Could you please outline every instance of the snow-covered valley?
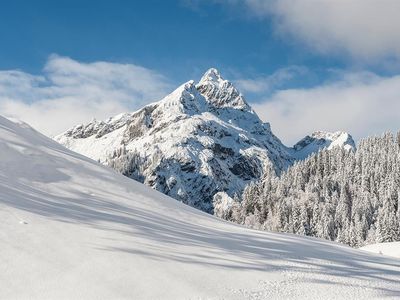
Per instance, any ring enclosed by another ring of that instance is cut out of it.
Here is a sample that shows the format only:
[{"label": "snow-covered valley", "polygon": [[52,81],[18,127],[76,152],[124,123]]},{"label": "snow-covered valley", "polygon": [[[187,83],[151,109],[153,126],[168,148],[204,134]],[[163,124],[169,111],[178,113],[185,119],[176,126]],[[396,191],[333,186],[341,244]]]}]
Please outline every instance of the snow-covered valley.
[{"label": "snow-covered valley", "polygon": [[251,230],[219,219],[183,204],[146,186],[136,182],[90,159],[73,152],[38,133],[24,124],[17,124],[0,117],[0,197],[1,247],[0,298],[5,299],[277,299],[303,298],[312,299],[347,299],[398,298],[400,294],[400,260],[355,249],[335,243],[308,237]]}]

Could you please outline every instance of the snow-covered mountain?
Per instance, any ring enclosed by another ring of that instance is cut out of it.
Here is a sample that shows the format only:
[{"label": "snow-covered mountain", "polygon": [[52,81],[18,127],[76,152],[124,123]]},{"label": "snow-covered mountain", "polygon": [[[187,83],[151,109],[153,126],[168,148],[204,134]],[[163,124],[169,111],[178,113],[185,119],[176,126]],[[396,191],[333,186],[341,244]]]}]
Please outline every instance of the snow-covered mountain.
[{"label": "snow-covered mountain", "polygon": [[249,182],[260,178],[265,167],[273,167],[278,173],[287,168],[303,153],[329,146],[327,143],[315,143],[301,149],[286,147],[272,132],[269,124],[262,122],[232,83],[222,78],[217,69],[209,69],[197,84],[193,81],[187,82],[160,101],[150,104],[135,112],[122,114],[104,121],[95,120],[85,125],[79,125],[56,137],[56,141],[73,150],[112,167],[120,172],[185,203],[208,212],[213,212],[213,197],[218,192],[224,192],[231,197],[240,193]]},{"label": "snow-covered mountain", "polygon": [[0,299],[283,299],[353,299],[396,298],[400,293],[400,260],[365,252],[323,240],[293,235],[255,231],[221,220],[185,205],[65,148],[23,124],[16,124],[0,117],[0,232],[1,246]]},{"label": "snow-covered mountain", "polygon": [[303,159],[316,152],[320,150],[325,148],[329,150],[335,147],[342,147],[348,150],[354,150],[356,147],[353,139],[350,134],[345,132],[339,131],[332,133],[321,131],[317,131],[307,136],[301,140],[293,146],[293,156],[297,159]]}]

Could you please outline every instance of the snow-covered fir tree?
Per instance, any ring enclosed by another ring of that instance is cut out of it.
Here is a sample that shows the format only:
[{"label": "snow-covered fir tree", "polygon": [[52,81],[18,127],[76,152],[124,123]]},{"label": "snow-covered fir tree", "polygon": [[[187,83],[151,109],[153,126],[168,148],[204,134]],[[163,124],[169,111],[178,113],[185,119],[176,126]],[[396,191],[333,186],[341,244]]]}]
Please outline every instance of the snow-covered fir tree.
[{"label": "snow-covered fir tree", "polygon": [[400,209],[399,205],[400,191],[400,132],[396,137],[389,132],[380,137],[372,137],[361,140],[356,151],[349,151],[339,147],[329,150],[323,150],[302,161],[297,162],[278,177],[272,168],[268,168],[260,181],[247,186],[242,195],[240,202],[235,202],[224,215],[226,219],[255,228],[313,236],[330,240],[334,240],[355,247],[377,242],[388,242],[400,240]]}]

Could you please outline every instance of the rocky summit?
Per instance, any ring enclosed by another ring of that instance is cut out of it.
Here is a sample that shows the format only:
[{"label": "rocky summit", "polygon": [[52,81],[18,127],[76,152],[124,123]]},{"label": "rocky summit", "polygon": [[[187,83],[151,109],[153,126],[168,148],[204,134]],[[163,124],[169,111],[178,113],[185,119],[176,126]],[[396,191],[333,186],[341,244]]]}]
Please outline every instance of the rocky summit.
[{"label": "rocky summit", "polygon": [[278,173],[290,166],[295,160],[304,158],[320,149],[335,146],[354,148],[354,142],[349,134],[314,134],[303,139],[293,147],[287,147],[272,133],[270,124],[262,121],[240,93],[230,81],[224,79],[216,69],[212,68],[205,73],[197,84],[192,80],[183,84],[160,101],[150,104],[137,111],[121,114],[104,121],[94,120],[88,124],[76,126],[57,136],[55,140],[73,150],[114,168],[125,175],[141,182],[178,200],[210,213],[214,212],[214,195],[223,193],[231,197],[239,195],[247,184],[261,177],[265,168],[272,168]]}]

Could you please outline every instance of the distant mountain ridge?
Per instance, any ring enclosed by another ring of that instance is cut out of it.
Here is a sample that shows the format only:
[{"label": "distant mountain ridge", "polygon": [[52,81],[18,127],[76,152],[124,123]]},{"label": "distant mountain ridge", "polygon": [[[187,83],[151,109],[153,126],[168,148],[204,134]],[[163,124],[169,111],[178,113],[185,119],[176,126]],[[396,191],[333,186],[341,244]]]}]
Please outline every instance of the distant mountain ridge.
[{"label": "distant mountain ridge", "polygon": [[205,73],[197,84],[192,80],[185,83],[160,101],[150,104],[135,112],[121,114],[105,121],[94,120],[86,125],[78,125],[55,137],[56,141],[73,150],[112,167],[118,171],[168,195],[176,199],[207,212],[212,213],[214,208],[213,199],[218,192],[224,192],[231,197],[241,193],[247,184],[261,177],[265,168],[272,168],[278,173],[290,166],[295,161],[306,157],[319,149],[338,146],[350,149],[355,147],[351,136],[346,133],[315,133],[296,144],[293,148],[287,147],[272,133],[269,123],[264,123],[230,81],[224,79],[216,69],[212,68]]},{"label": "distant mountain ridge", "polygon": [[342,147],[347,150],[355,149],[356,147],[353,139],[350,134],[346,132],[338,131],[333,133],[321,131],[317,131],[307,136],[298,142],[293,146],[293,156],[297,159],[304,159],[309,156],[309,155],[318,151],[321,149],[325,148],[329,150],[335,147]]}]

